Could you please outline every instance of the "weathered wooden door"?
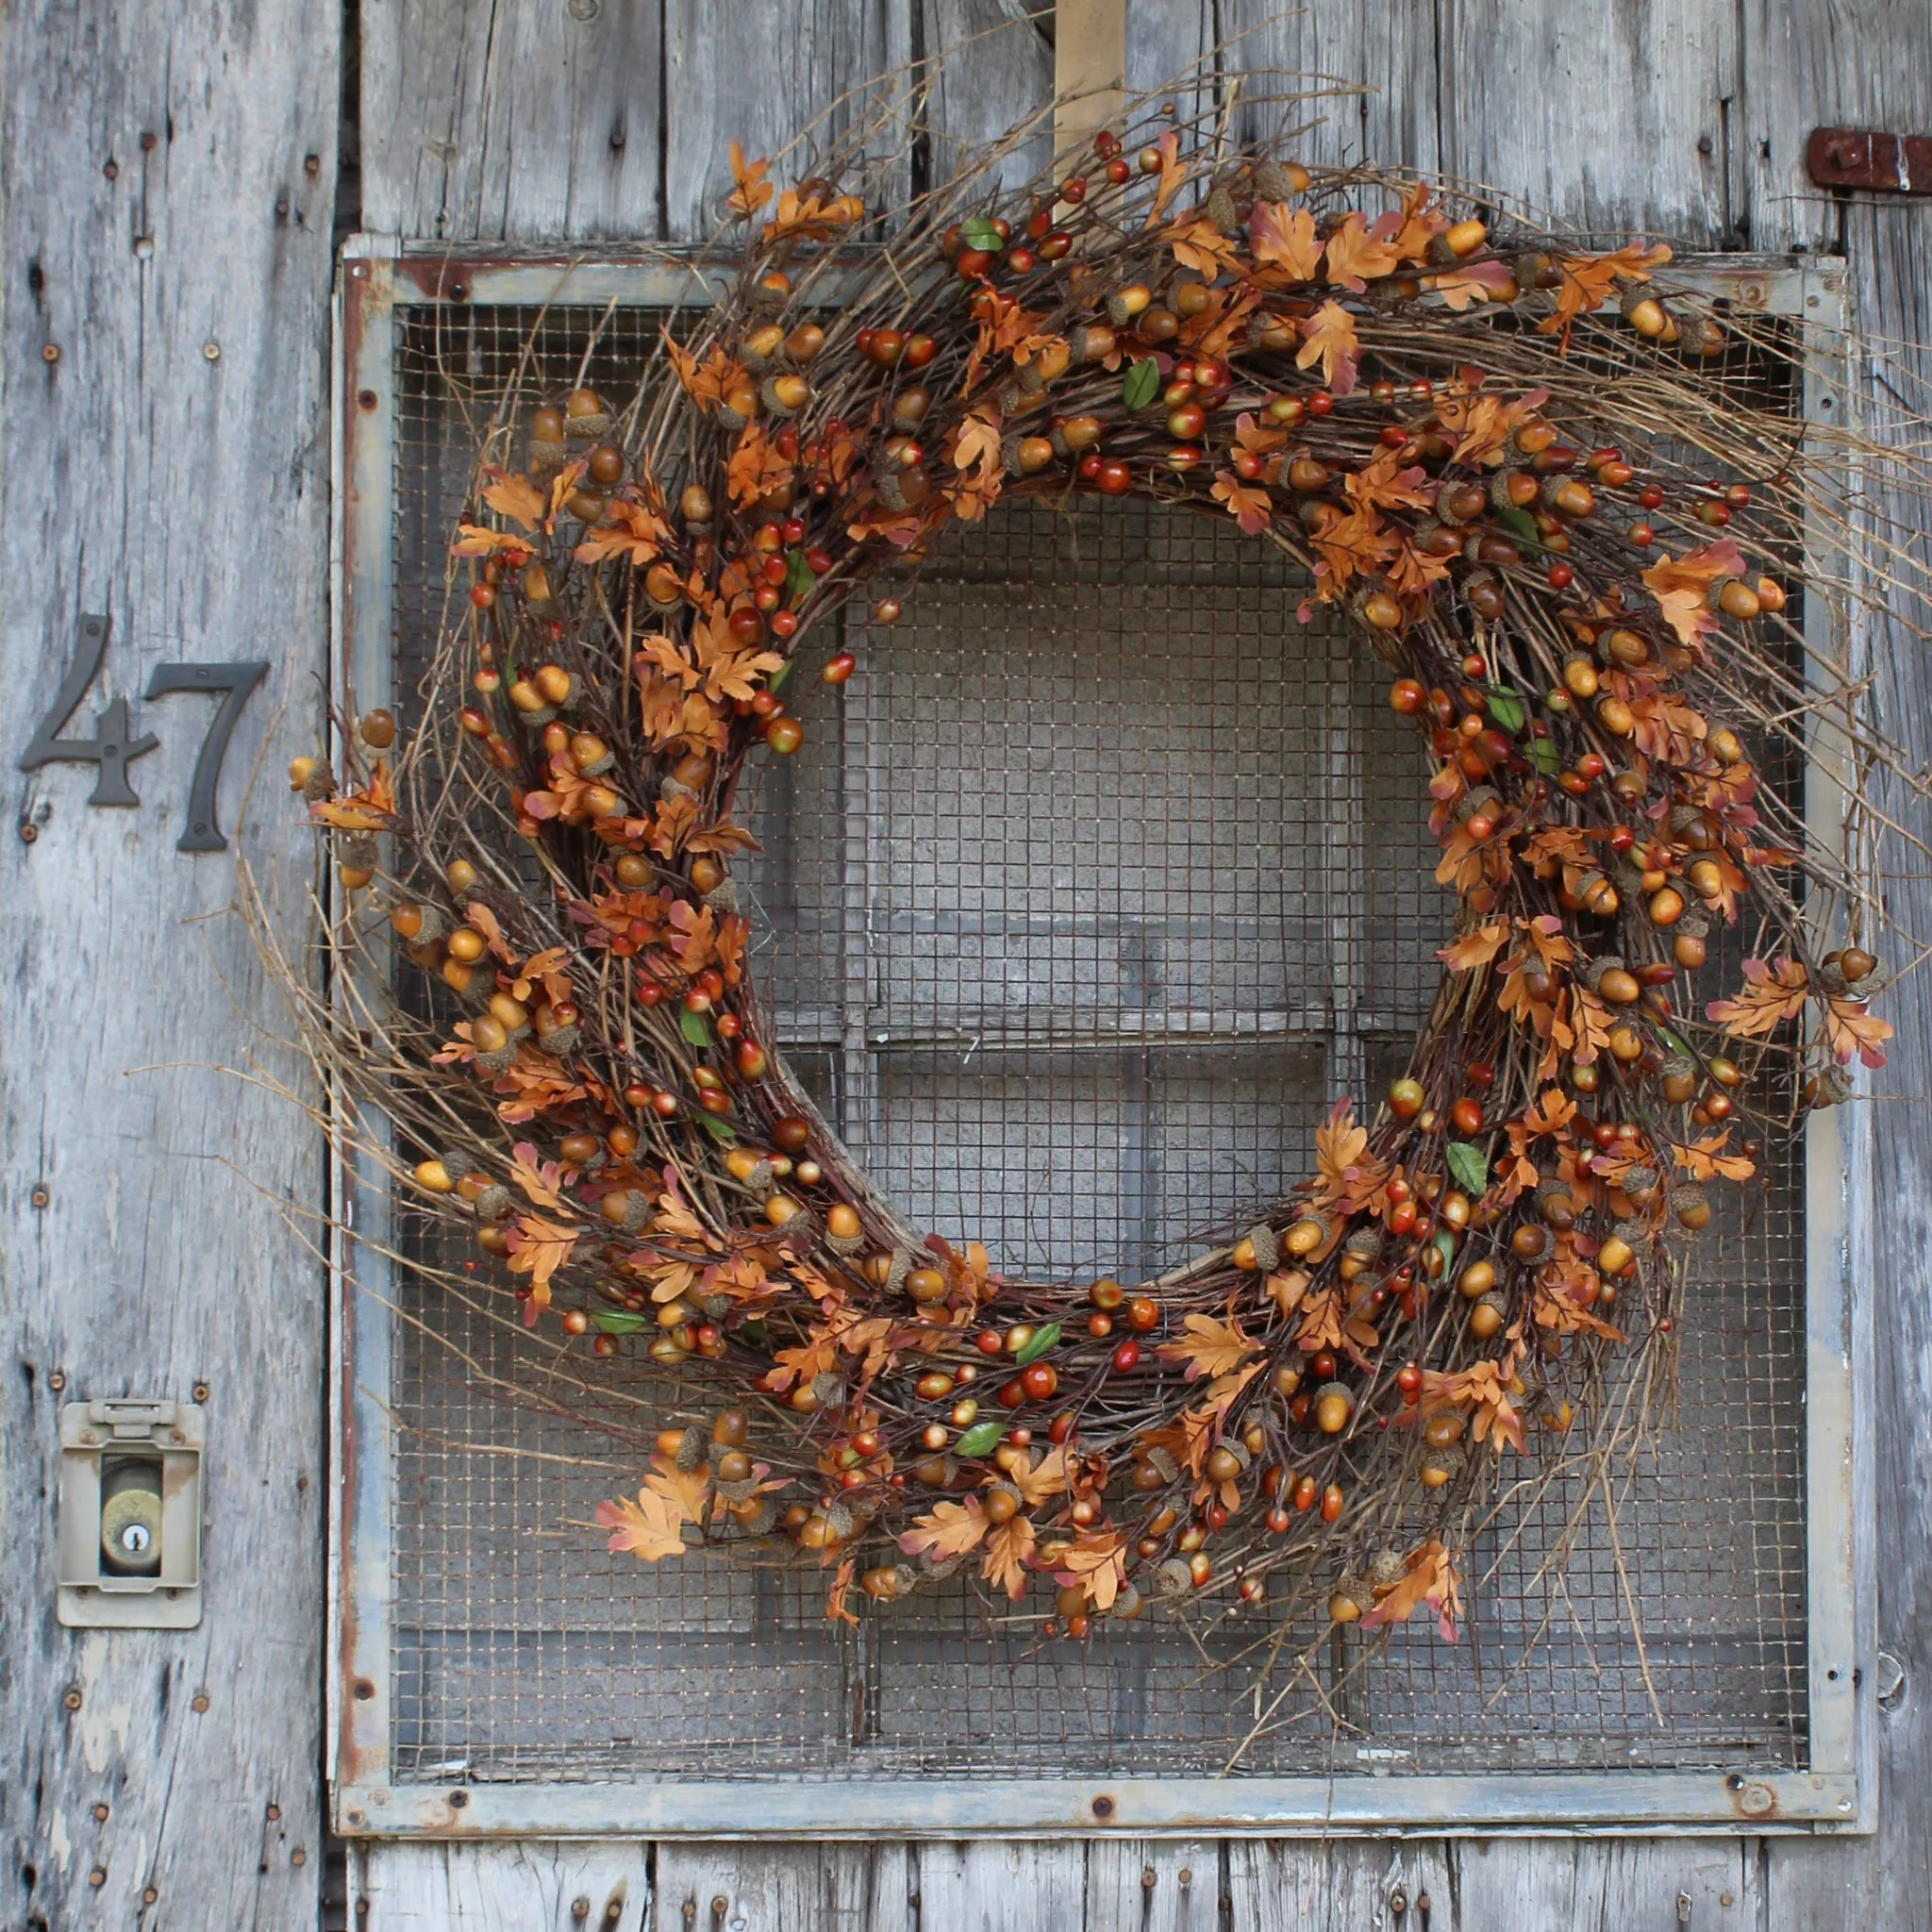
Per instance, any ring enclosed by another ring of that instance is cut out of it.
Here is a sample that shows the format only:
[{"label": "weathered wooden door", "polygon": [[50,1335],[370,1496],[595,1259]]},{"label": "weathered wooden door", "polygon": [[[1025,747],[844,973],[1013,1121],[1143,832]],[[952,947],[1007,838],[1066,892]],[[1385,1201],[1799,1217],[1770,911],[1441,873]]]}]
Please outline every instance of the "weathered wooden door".
[{"label": "weathered wooden door", "polygon": [[[332,505],[327,364],[336,241],[345,232],[504,251],[694,238],[708,226],[731,136],[769,148],[872,73],[944,54],[930,125],[932,163],[1036,110],[1055,91],[1054,23],[1003,0],[388,0],[344,10],[209,0],[153,13],[97,3],[5,23],[0,651],[12,792],[0,895],[0,1315],[8,1346],[0,1433],[6,1633],[0,1676],[6,1924],[295,1927],[323,1922],[326,1468],[323,1422],[330,1364],[316,1237],[325,1170],[236,901],[258,892],[276,931],[300,946],[312,861],[307,834],[278,799],[278,767],[320,734]],[[1385,1925],[1396,1885],[1443,1925],[1932,1926],[1919,1873],[1932,1774],[1924,1620],[1932,1354],[1932,1179],[1923,1119],[1932,1020],[1916,974],[1892,1004],[1901,1037],[1874,1120],[1880,1220],[1873,1232],[1876,1643],[1860,1663],[1874,1721],[1881,1830],[1857,1840],[996,1842],[803,1846],[622,1842],[355,1846],[346,1870],[358,1925],[759,1926]],[[1932,203],[1824,196],[1804,175],[1804,139],[1818,124],[1932,131],[1932,18],[1922,4],[1777,8],[1698,0],[1581,12],[1555,2],[1274,8],[1268,0],[1127,0],[1125,77],[1151,87],[1225,42],[1195,85],[1225,91],[1244,69],[1288,67],[1344,81],[1306,138],[1311,158],[1385,160],[1488,183],[1586,229],[1650,229],[1700,248],[1841,255],[1870,343],[1869,401],[1924,408],[1932,323]],[[52,1527],[60,1406],[108,1396],[200,1402],[208,1420],[204,1620],[190,1632],[68,1630],[56,1624]],[[213,708],[158,667],[270,663],[240,714],[213,798],[226,850],[194,849],[193,773]],[[1883,713],[1923,758],[1929,680],[1915,657],[1878,653]],[[109,621],[99,666],[65,719],[52,715],[91,612]],[[92,750],[17,769],[40,726]]]}]

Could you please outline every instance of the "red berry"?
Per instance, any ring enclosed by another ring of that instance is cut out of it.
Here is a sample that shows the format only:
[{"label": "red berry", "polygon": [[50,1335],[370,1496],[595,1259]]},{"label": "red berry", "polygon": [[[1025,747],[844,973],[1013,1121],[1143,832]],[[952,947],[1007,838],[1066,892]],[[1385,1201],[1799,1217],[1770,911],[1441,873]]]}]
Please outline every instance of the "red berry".
[{"label": "red berry", "polygon": [[1141,1357],[1141,1346],[1133,1341],[1125,1341],[1119,1344],[1112,1353],[1111,1363],[1115,1372],[1124,1374],[1133,1372],[1138,1366]]},{"label": "red berry", "polygon": [[1567,563],[1558,561],[1550,565],[1547,572],[1547,580],[1552,588],[1559,591],[1568,588],[1574,580],[1574,570]]}]

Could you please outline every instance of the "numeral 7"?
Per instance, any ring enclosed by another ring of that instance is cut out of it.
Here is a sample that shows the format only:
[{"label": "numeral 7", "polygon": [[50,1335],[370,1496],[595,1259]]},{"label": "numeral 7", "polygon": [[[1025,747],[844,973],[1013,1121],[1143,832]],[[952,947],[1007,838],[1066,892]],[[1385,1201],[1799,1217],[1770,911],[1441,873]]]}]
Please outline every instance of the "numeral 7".
[{"label": "numeral 7", "polygon": [[247,700],[270,669],[266,659],[208,664],[169,663],[155,667],[145,696],[151,701],[162,695],[185,691],[225,694],[211,722],[197,758],[191,790],[186,824],[176,848],[186,853],[225,851],[228,843],[216,820],[217,791],[225,755],[234,727]]}]

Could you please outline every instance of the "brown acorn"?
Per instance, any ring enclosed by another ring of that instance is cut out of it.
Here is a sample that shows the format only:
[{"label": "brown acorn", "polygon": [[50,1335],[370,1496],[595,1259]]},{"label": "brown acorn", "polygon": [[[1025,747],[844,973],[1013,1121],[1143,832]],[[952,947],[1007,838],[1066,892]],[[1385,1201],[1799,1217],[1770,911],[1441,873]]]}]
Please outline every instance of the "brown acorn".
[{"label": "brown acorn", "polygon": [[1671,1196],[1671,1208],[1678,1223],[1684,1227],[1693,1232],[1702,1231],[1712,1220],[1712,1207],[1707,1191],[1701,1185],[1686,1184],[1673,1189]]},{"label": "brown acorn", "polygon": [[603,401],[594,391],[579,389],[572,391],[566,401],[563,425],[566,439],[575,441],[600,441],[610,434],[612,421]]}]

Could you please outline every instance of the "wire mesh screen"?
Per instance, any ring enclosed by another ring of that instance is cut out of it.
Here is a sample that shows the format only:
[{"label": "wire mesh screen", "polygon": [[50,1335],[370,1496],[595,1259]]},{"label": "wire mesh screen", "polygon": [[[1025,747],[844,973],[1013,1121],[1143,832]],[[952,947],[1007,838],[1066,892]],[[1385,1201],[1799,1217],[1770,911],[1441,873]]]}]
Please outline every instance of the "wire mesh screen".
[{"label": "wire mesh screen", "polygon": [[[1322,1108],[1399,1072],[1434,987],[1451,907],[1432,876],[1420,746],[1339,621],[1297,615],[1304,590],[1284,560],[1219,520],[1083,502],[1067,513],[1016,503],[946,541],[891,629],[845,628],[861,669],[841,696],[799,675],[806,753],[757,763],[761,855],[741,882],[756,913],[758,962],[792,1069],[880,1186],[913,1219],[1030,1275],[1143,1277],[1233,1227],[1305,1174]],[[1382,1643],[1280,1624],[1265,1603],[1206,1632],[1154,1613],[1071,1644],[961,1577],[846,1626],[827,1623],[818,1571],[704,1555],[650,1567],[605,1552],[591,1511],[636,1475],[605,1433],[657,1399],[643,1357],[591,1364],[531,1343],[496,1302],[405,1286],[394,1331],[393,1755],[399,1777],[501,1779],[1098,1775],[1805,1766],[1807,1742],[1802,1177],[1775,1169],[1746,1219],[1695,1251],[1678,1401],[1637,1451],[1607,1467],[1574,1466],[1550,1435],[1505,1471],[1522,1488],[1474,1551],[1463,1641],[1402,1628]],[[570,385],[596,312],[402,311],[397,334],[395,615],[400,682],[420,663],[443,610],[447,537],[474,459],[470,425],[518,374],[528,399]],[[589,379],[626,395],[657,330],[647,314],[607,318]],[[517,1357],[520,1385],[555,1390],[558,1413],[505,1400],[501,1383]]]}]

